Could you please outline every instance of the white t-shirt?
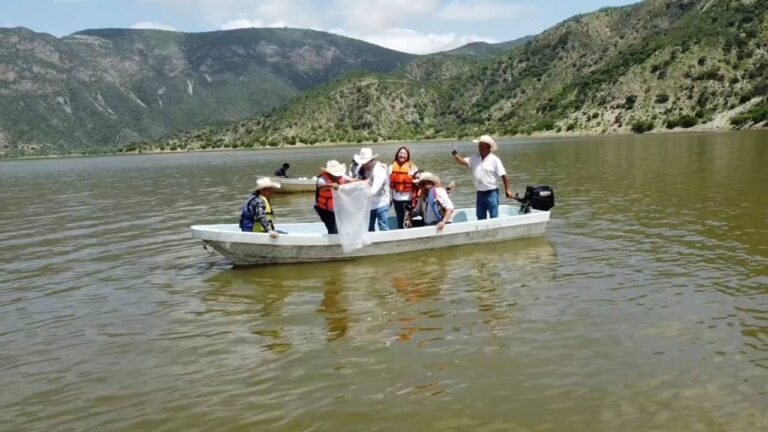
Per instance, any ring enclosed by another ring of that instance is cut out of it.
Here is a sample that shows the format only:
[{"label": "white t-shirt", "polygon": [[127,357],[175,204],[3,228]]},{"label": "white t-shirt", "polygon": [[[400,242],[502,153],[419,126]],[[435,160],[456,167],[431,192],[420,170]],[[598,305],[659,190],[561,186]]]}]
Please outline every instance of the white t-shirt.
[{"label": "white t-shirt", "polygon": [[[413,195],[412,192],[399,192],[392,190],[392,199],[395,201],[407,201],[411,200]],[[418,170],[417,166],[415,164],[411,164],[409,170],[409,175],[413,176]],[[388,169],[388,175],[390,178],[393,170],[393,165],[390,165]]]},{"label": "white t-shirt", "polygon": [[386,165],[377,161],[368,180],[371,185],[371,191],[372,195],[371,200],[371,211],[382,207],[389,207],[390,201],[390,195],[389,178]]},{"label": "white t-shirt", "polygon": [[486,191],[496,189],[506,172],[500,159],[492,153],[487,155],[484,160],[479,153],[464,159],[468,164],[473,176],[473,181],[477,191]]}]

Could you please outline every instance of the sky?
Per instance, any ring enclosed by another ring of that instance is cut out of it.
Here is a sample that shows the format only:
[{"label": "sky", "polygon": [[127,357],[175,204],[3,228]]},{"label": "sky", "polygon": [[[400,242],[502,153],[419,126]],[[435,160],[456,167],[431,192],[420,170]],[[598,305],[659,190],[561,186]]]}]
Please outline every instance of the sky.
[{"label": "sky", "polygon": [[623,0],[0,0],[0,27],[24,27],[61,37],[80,30],[98,28],[151,28],[190,32],[197,32],[252,27],[292,27],[322,30],[360,39],[400,51],[421,54],[451,49],[473,41],[501,42],[539,33],[557,23],[574,15],[596,10],[602,7],[624,5],[636,2]]}]

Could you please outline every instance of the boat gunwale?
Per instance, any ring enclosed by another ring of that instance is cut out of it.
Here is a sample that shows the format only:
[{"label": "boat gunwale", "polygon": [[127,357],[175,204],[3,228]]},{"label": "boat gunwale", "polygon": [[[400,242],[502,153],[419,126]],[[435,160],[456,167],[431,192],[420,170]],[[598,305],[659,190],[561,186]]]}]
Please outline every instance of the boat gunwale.
[{"label": "boat gunwale", "polygon": [[[435,225],[408,229],[368,232],[370,243],[375,244],[403,241],[412,241],[441,235],[442,236],[492,230],[506,227],[546,222],[550,220],[550,211],[543,211],[533,210],[527,214],[506,214],[494,219],[470,220],[446,225],[442,232],[437,232]],[[237,224],[217,224],[213,225],[195,225],[190,227],[193,237],[202,240],[258,245],[281,246],[316,246],[320,247],[341,244],[338,235],[329,235],[323,232],[316,234],[295,233],[289,234],[281,234],[278,239],[271,239],[269,235],[265,233],[244,232],[232,230]],[[324,224],[317,222],[299,223],[279,224],[277,228],[289,230],[291,226],[313,224],[324,231]],[[505,205],[499,207],[511,212],[510,207],[514,212],[518,207]],[[463,208],[456,211],[470,211],[474,212],[474,208]]]}]

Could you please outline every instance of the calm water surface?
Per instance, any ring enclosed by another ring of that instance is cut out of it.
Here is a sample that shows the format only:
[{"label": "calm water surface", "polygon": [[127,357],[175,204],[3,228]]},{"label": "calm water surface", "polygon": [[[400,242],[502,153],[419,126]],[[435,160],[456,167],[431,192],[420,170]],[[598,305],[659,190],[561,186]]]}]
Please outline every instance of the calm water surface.
[{"label": "calm water surface", "polygon": [[[232,270],[224,258],[209,255],[188,233],[189,224],[235,222],[257,174],[270,173],[283,161],[291,162],[293,174],[315,174],[329,157],[349,161],[356,148],[338,148],[1,162],[0,176],[0,430],[265,431],[273,430],[692,431],[767,431],[768,427],[768,133],[723,133],[505,142],[498,151],[518,189],[527,184],[553,184],[559,196],[547,237],[347,262]],[[472,206],[474,201],[470,175],[450,159],[450,142],[413,145],[417,164],[457,183],[456,204]],[[274,200],[278,221],[315,221],[311,195],[278,197]],[[397,145],[375,146],[389,160]],[[468,153],[472,144],[459,144]]]}]

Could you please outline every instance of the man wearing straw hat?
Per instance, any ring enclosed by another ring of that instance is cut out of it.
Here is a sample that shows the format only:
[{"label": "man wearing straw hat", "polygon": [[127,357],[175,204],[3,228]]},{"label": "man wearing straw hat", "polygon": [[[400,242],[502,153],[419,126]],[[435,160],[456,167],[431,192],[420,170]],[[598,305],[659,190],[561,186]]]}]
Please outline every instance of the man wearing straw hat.
[{"label": "man wearing straw hat", "polygon": [[488,135],[483,135],[472,142],[478,145],[478,154],[465,158],[458,154],[457,150],[452,150],[452,155],[458,163],[471,169],[474,183],[477,191],[476,200],[476,215],[478,220],[498,217],[499,195],[498,185],[499,179],[503,181],[506,197],[512,199],[514,195],[510,188],[505,169],[500,159],[494,153],[498,146],[494,139]]},{"label": "man wearing straw hat", "polygon": [[314,207],[319,216],[326,227],[328,234],[338,234],[335,216],[333,193],[341,184],[347,183],[354,180],[344,175],[347,169],[345,165],[335,160],[329,160],[323,170],[318,176],[316,186],[316,192],[315,196],[316,202]]},{"label": "man wearing straw hat", "polygon": [[281,188],[280,184],[272,181],[269,177],[258,178],[257,183],[252,195],[246,203],[242,211],[239,224],[242,231],[268,233],[272,239],[278,239],[278,234],[274,226],[274,217],[271,204],[269,200],[272,196],[274,188]]},{"label": "man wearing straw hat", "polygon": [[[414,209],[406,214],[406,219],[404,224],[406,228],[428,225],[436,225],[438,233],[452,220],[454,210],[454,206],[447,192],[441,185],[440,178],[429,172],[422,172],[418,180],[418,185],[421,191],[417,204]],[[413,216],[422,216],[421,224],[416,224],[413,220]]]},{"label": "man wearing straw hat", "polygon": [[359,166],[358,175],[358,179],[364,180],[368,180],[371,186],[371,210],[369,224],[369,232],[375,231],[375,227],[378,226],[379,231],[385,231],[389,229],[388,222],[388,213],[390,202],[390,194],[388,170],[386,165],[377,161],[378,154],[373,154],[371,148],[361,148],[360,152],[354,155],[353,159]]}]

